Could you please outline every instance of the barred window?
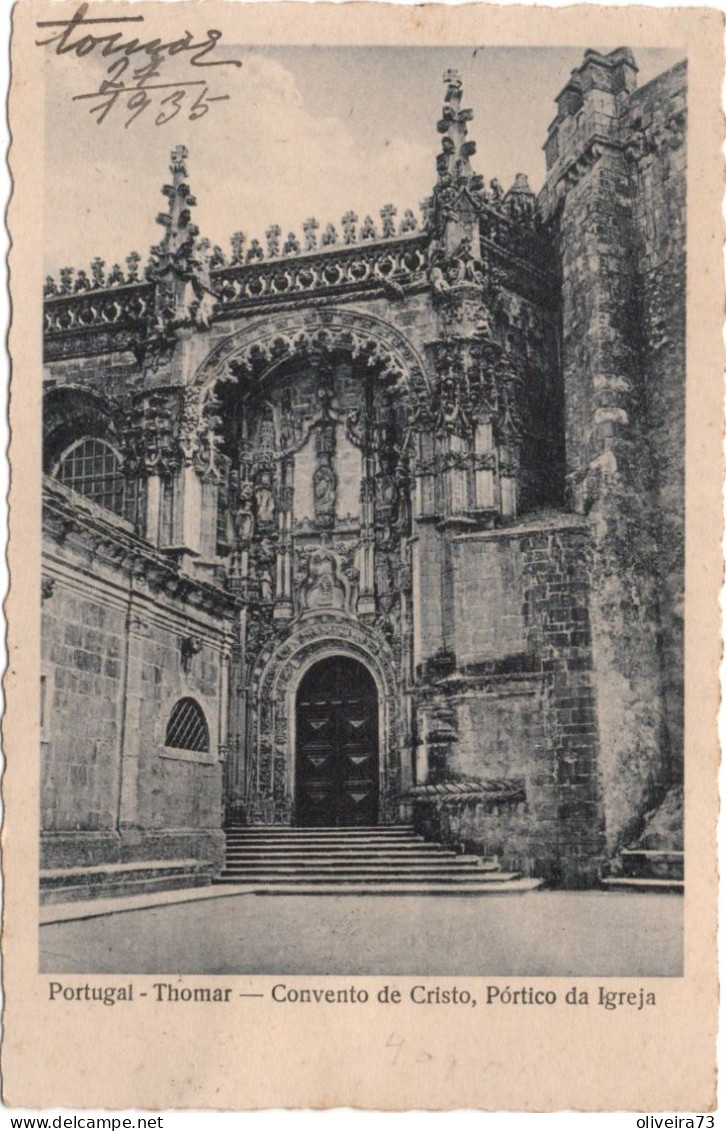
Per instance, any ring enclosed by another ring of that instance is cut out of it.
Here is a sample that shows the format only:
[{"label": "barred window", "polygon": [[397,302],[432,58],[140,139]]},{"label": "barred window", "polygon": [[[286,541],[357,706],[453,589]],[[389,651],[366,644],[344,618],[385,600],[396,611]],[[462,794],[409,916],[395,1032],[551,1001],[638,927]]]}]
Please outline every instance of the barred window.
[{"label": "barred window", "polygon": [[121,459],[110,445],[96,437],[88,437],[73,444],[62,456],[58,465],[57,478],[64,484],[99,505],[121,516],[125,515],[125,492],[126,484],[122,469]]},{"label": "barred window", "polygon": [[185,697],[178,701],[174,707],[168,722],[166,733],[165,745],[172,748],[195,752],[208,753],[210,746],[208,726],[203,712],[198,704],[191,698]]}]

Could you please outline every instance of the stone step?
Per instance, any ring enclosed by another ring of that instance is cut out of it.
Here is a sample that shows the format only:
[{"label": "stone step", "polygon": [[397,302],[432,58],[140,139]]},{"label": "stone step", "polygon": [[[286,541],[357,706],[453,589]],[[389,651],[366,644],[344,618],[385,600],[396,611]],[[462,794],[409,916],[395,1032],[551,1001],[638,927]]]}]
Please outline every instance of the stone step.
[{"label": "stone step", "polygon": [[327,839],[304,840],[299,838],[263,840],[247,840],[228,838],[226,842],[229,848],[252,850],[268,849],[272,850],[333,851],[349,851],[361,853],[378,849],[396,851],[435,848],[443,848],[448,851],[455,851],[453,847],[420,840],[385,839],[351,841],[350,839],[342,838],[337,840]]},{"label": "stone step", "polygon": [[379,881],[367,883],[345,882],[337,884],[326,882],[315,884],[301,882],[296,884],[274,883],[268,885],[256,883],[249,886],[249,893],[257,895],[284,896],[326,895],[333,896],[468,896],[496,896],[510,894],[524,894],[542,886],[543,881],[539,879],[517,878],[496,884],[483,879],[476,882],[460,883],[453,881],[442,883],[435,882]]},{"label": "stone step", "polygon": [[410,826],[377,826],[364,828],[232,828],[227,831],[227,852],[224,870],[215,882],[239,885],[245,890],[268,894],[307,893],[394,894],[398,892],[444,894],[534,890],[541,881],[525,879],[519,872],[501,870],[498,860],[457,852],[452,846],[425,840]]},{"label": "stone step", "polygon": [[307,833],[295,831],[283,834],[265,833],[252,834],[229,832],[226,835],[229,842],[243,841],[247,843],[287,843],[291,841],[296,841],[301,843],[322,842],[327,843],[370,844],[382,842],[387,843],[424,843],[424,838],[412,833],[398,834],[382,833],[378,835],[369,832],[355,835],[345,832],[318,833],[314,832]]},{"label": "stone step", "polygon": [[412,883],[424,881],[486,882],[494,885],[521,877],[519,873],[487,873],[481,870],[428,869],[417,871],[391,868],[375,870],[362,867],[343,871],[332,869],[269,869],[247,870],[224,868],[218,882],[241,882],[245,883],[295,881],[314,883],[360,882],[389,880],[404,883]]},{"label": "stone step", "polygon": [[659,879],[684,879],[684,853],[680,850],[625,849],[620,851],[616,875],[624,878],[631,877],[637,877]]},{"label": "stone step", "polygon": [[311,859],[307,858],[271,860],[262,857],[250,860],[239,860],[228,858],[224,864],[227,869],[270,872],[275,871],[313,870],[332,874],[363,870],[378,871],[389,869],[400,871],[419,872],[436,870],[485,872],[478,858],[469,858],[459,863],[458,859],[434,859],[410,861],[395,858],[383,860],[370,859],[346,860],[337,862],[326,859]]},{"label": "stone step", "polygon": [[244,825],[233,825],[226,828],[227,835],[234,833],[241,833],[253,835],[259,834],[300,835],[331,833],[342,835],[355,834],[371,834],[375,835],[406,834],[418,835],[413,825],[378,825],[368,826],[362,825],[338,826]]},{"label": "stone step", "polygon": [[378,848],[362,853],[344,849],[327,851],[318,849],[313,850],[276,848],[244,849],[230,848],[227,852],[227,860],[268,860],[272,861],[289,860],[301,860],[338,861],[342,862],[359,861],[363,858],[375,860],[424,861],[439,859],[452,861],[459,860],[478,860],[478,857],[460,854],[431,846],[431,849],[402,849]]},{"label": "stone step", "polygon": [[661,892],[665,891],[680,892],[684,891],[684,880],[673,877],[666,878],[646,877],[615,876],[617,877],[603,877],[600,882],[605,888],[613,890],[631,890]]},{"label": "stone step", "polygon": [[81,879],[91,882],[102,882],[107,878],[122,878],[126,876],[140,878],[152,877],[161,872],[170,875],[186,871],[193,871],[199,869],[199,862],[194,858],[171,860],[156,860],[100,865],[88,865],[71,868],[45,869],[40,872],[40,882],[43,887],[55,887],[75,884]]},{"label": "stone step", "polygon": [[43,870],[40,874],[40,901],[43,905],[81,900],[106,898],[127,893],[141,894],[164,890],[208,885],[211,881],[210,872],[195,859],[168,861],[148,861],[101,866],[89,866],[64,869]]},{"label": "stone step", "polygon": [[412,860],[392,858],[347,859],[335,862],[329,858],[306,858],[302,857],[273,859],[262,857],[243,859],[228,857],[223,865],[228,869],[261,871],[288,870],[293,869],[318,870],[334,873],[345,873],[363,868],[378,871],[388,869],[417,872],[435,869],[459,870],[485,872],[477,858],[468,859],[459,865],[457,859],[441,858],[432,858]]}]

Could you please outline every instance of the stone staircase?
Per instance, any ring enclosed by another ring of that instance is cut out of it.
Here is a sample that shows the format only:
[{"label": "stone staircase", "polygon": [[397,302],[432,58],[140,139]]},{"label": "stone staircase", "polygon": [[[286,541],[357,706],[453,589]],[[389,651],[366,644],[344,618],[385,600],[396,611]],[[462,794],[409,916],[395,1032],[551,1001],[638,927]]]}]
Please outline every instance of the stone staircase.
[{"label": "stone staircase", "polygon": [[241,884],[258,894],[287,895],[293,894],[418,895],[480,895],[531,891],[543,881],[523,877],[520,873],[501,871],[497,862],[458,853],[452,848],[426,841],[411,826],[333,827],[310,828],[237,826],[227,829],[227,855],[224,869],[215,882]]}]

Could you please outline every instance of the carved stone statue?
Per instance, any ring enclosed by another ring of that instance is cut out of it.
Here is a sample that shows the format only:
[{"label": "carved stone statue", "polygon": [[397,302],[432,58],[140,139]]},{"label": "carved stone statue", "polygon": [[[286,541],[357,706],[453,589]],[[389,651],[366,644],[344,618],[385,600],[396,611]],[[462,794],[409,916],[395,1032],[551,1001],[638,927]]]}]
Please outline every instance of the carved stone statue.
[{"label": "carved stone statue", "polygon": [[269,469],[262,469],[256,489],[255,494],[258,522],[262,525],[266,525],[272,522],[274,518],[274,497],[272,487],[271,473]]},{"label": "carved stone statue", "polygon": [[313,476],[313,490],[316,520],[320,523],[326,525],[333,525],[335,520],[336,497],[337,491],[337,477],[331,465],[331,455],[320,453],[319,458],[319,464]]},{"label": "carved stone statue", "polygon": [[260,596],[262,601],[267,602],[272,600],[272,580],[270,572],[267,568],[260,572],[259,581]]}]

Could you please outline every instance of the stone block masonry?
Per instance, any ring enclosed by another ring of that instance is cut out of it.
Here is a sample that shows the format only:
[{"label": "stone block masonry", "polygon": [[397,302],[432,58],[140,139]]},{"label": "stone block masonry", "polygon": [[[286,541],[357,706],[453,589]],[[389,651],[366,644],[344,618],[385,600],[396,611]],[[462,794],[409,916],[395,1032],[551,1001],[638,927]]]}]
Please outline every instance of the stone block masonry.
[{"label": "stone block masonry", "polygon": [[621,49],[606,57],[590,51],[560,98],[548,145],[548,179],[541,201],[555,215],[562,272],[563,369],[568,483],[573,509],[588,514],[592,525],[590,564],[592,648],[598,687],[597,703],[606,837],[610,852],[637,832],[643,813],[666,793],[681,757],[682,713],[684,277],[684,65],[634,91],[635,63],[629,51]]},{"label": "stone block masonry", "polygon": [[[47,500],[44,575],[42,683],[41,687],[43,756],[41,866],[46,869],[155,860],[195,859],[214,873],[222,859],[222,776],[226,741],[223,670],[228,666],[230,601],[190,580],[184,601],[172,569],[133,537],[124,521],[54,485]],[[186,697],[200,706],[207,733],[202,740],[169,742],[167,729],[174,705]],[[185,655],[184,643],[194,633],[194,656]]]},{"label": "stone block masonry", "polygon": [[598,736],[588,609],[590,540],[589,524],[576,516],[550,515],[501,531],[459,536],[452,545],[456,581],[456,672],[429,690],[431,701],[444,689],[455,714],[455,736],[450,746],[449,769],[454,777],[480,781],[523,780],[524,797],[501,803],[485,797],[441,806],[438,829],[446,839],[460,840],[487,855],[497,855],[509,866],[574,886],[593,881],[604,849],[602,801],[598,770]]}]

